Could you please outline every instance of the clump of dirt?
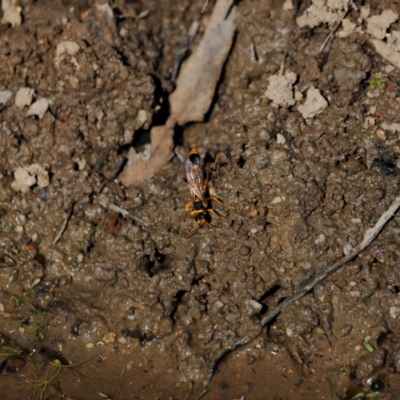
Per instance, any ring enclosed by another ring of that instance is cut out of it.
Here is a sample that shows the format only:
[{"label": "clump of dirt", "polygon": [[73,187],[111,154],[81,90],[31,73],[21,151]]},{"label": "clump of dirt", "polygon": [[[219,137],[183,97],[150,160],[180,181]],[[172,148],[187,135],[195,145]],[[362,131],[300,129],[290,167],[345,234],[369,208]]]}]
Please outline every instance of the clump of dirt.
[{"label": "clump of dirt", "polygon": [[[398,253],[400,228],[393,218],[373,245],[297,302],[290,305],[264,330],[261,319],[277,305],[353,249],[398,195],[399,153],[398,123],[399,101],[399,71],[377,53],[370,35],[371,19],[395,8],[394,2],[303,2],[249,1],[236,3],[236,37],[205,123],[194,123],[175,130],[175,156],[149,179],[134,187],[123,187],[119,178],[131,145],[140,157],[147,157],[150,129],[164,124],[169,116],[166,98],[174,91],[176,62],[193,22],[200,22],[195,45],[207,26],[214,2],[201,14],[203,2],[118,1],[111,3],[74,2],[45,4],[21,0],[11,22],[3,8],[0,44],[0,319],[0,370],[4,399],[73,398],[188,398],[192,392],[199,396],[214,359],[246,336],[253,340],[226,355],[216,370],[204,398],[286,398],[335,396],[343,399],[380,393],[388,398],[399,392],[400,319]],[[191,199],[184,179],[184,163],[190,147],[196,147],[207,165],[222,151],[209,183],[210,192],[232,208],[212,205],[221,218],[211,215],[211,226],[202,226],[194,236],[186,238],[194,223],[184,206]],[[400,23],[392,16],[391,22],[384,26],[383,44],[392,44]],[[306,23],[311,7],[327,11],[332,19]],[[340,18],[347,33],[341,35]]]}]

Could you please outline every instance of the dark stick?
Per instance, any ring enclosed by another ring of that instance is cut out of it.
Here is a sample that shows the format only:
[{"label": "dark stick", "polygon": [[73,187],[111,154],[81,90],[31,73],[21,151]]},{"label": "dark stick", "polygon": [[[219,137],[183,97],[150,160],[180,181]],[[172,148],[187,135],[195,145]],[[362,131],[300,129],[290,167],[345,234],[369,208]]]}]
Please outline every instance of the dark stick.
[{"label": "dark stick", "polygon": [[[350,254],[344,257],[328,269],[316,275],[314,279],[291,296],[287,298],[261,320],[261,327],[264,327],[270,323],[277,315],[281,313],[284,308],[295,301],[298,300],[311,290],[318,284],[338,270],[344,265],[356,257],[360,253],[368,247],[379,234],[385,225],[394,215],[400,206],[400,197],[398,197],[385,213],[383,213],[373,228],[367,229],[364,235],[362,242],[357,245]],[[225,348],[213,361],[210,366],[206,380],[203,382],[203,386],[208,386],[221,361],[230,353],[240,347],[251,342],[255,337],[251,338],[246,336],[239,339],[232,345]]]}]

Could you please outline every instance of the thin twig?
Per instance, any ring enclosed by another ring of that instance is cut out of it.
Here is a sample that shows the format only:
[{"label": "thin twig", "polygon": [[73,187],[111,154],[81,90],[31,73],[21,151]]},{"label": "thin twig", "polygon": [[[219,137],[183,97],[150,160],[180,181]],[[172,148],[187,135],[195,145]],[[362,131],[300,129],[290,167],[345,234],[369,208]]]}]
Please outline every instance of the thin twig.
[{"label": "thin twig", "polygon": [[20,318],[24,317],[24,314],[20,313],[10,312],[0,312],[0,317],[9,318]]},{"label": "thin twig", "polygon": [[59,240],[60,240],[67,227],[69,221],[72,215],[74,206],[75,205],[74,202],[68,212],[63,224],[58,234],[55,239],[54,238],[53,244],[57,244]]},{"label": "thin twig", "polygon": [[323,50],[333,34],[334,34],[340,25],[347,14],[349,10],[349,9],[353,2],[351,1],[349,1],[345,10],[341,16],[337,21],[336,24],[331,31],[323,43],[321,47],[319,52],[322,53]]},{"label": "thin twig", "polygon": [[400,197],[398,197],[392,205],[380,218],[374,227],[367,230],[361,243],[355,247],[351,253],[343,258],[326,270],[316,275],[314,279],[312,280],[293,295],[287,298],[275,308],[272,312],[268,314],[262,319],[261,324],[264,327],[276,317],[286,306],[302,297],[319,283],[335,272],[358,255],[360,253],[368,247],[381,231],[383,227],[394,214],[400,206]]},{"label": "thin twig", "polygon": [[[383,213],[374,227],[369,229],[365,232],[363,240],[356,246],[350,254],[341,259],[331,267],[315,276],[315,278],[291,296],[287,298],[261,320],[261,327],[265,327],[267,325],[282,312],[282,310],[295,301],[298,300],[311,290],[318,284],[338,270],[344,265],[353,259],[368,247],[379,234],[385,225],[394,215],[400,207],[400,197],[397,197],[394,202],[387,211]],[[258,334],[254,336],[243,337],[239,339],[232,345],[225,348],[220,355],[215,358],[211,364],[206,380],[203,383],[204,386],[208,386],[218,366],[224,357],[234,350],[244,345],[249,343],[258,336]]]},{"label": "thin twig", "polygon": [[126,218],[129,218],[135,221],[144,226],[148,226],[150,224],[149,223],[139,217],[124,209],[114,204],[110,204],[107,206],[103,204],[103,206],[107,207],[112,210],[121,214]]}]

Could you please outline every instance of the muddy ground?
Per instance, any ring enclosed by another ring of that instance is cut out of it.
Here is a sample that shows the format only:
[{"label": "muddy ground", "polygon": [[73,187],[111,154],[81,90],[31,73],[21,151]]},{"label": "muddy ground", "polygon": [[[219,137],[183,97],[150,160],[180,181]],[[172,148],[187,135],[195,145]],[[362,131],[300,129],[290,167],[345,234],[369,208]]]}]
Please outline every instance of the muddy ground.
[{"label": "muddy ground", "polygon": [[[345,18],[357,27],[346,36],[338,30],[321,55],[319,49],[336,22],[300,26],[298,17],[305,16],[311,1],[243,0],[236,5],[236,36],[206,122],[190,124],[176,131],[174,158],[152,178],[133,188],[124,188],[118,180],[129,146],[146,151],[150,127],[163,124],[168,116],[167,97],[174,89],[177,54],[194,20],[201,22],[193,47],[199,41],[215,4],[212,0],[202,15],[202,0],[161,1],[149,0],[104,2],[20,0],[10,20],[3,10],[0,40],[0,383],[2,399],[183,399],[200,397],[213,358],[244,335],[255,339],[223,358],[202,399],[350,399],[357,394],[385,399],[400,398],[400,316],[399,219],[394,216],[374,244],[300,300],[288,307],[264,330],[259,321],[282,300],[354,248],[399,194],[400,147],[398,118],[400,107],[399,71],[376,52],[366,32],[369,18],[387,10],[400,11],[400,1],[354,1]],[[184,162],[192,145],[209,161],[222,152],[210,186],[213,193],[234,209],[214,204],[214,209],[227,219],[211,219],[215,227],[202,226],[194,236],[185,238],[194,223],[184,206],[191,199],[184,178]],[[289,100],[279,100],[270,95],[271,81],[290,72],[294,78],[288,85]],[[304,109],[311,87],[324,99],[315,113]],[[400,28],[397,18],[386,26],[382,39],[389,40]],[[108,208],[112,203],[137,216],[134,220]]]}]

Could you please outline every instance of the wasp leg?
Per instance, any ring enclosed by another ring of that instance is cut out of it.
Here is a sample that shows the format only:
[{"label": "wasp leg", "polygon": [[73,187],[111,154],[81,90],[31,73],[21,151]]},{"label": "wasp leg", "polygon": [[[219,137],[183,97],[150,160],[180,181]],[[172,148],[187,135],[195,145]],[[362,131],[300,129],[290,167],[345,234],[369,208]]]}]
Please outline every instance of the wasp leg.
[{"label": "wasp leg", "polygon": [[220,200],[216,197],[215,196],[212,196],[208,197],[208,200],[213,201],[224,206],[225,207],[233,209],[235,209],[235,207],[231,206],[228,205]]},{"label": "wasp leg", "polygon": [[205,169],[206,175],[205,173],[205,178],[203,182],[203,190],[206,194],[208,187],[208,183],[210,180],[211,175],[212,173],[216,168],[218,164],[218,160],[221,152],[219,151],[216,155],[214,161],[211,166],[206,165]]},{"label": "wasp leg", "polygon": [[192,228],[186,236],[186,238],[189,238],[195,234],[198,230],[200,227],[200,225],[197,221],[195,225],[193,228]]},{"label": "wasp leg", "polygon": [[[201,222],[197,221],[195,226],[192,229],[186,236],[186,238],[189,238],[195,234],[201,226],[202,225],[206,225],[211,227],[216,228],[216,226],[210,223],[203,220]],[[216,212],[215,215],[217,215]],[[222,216],[221,218],[223,218]]]},{"label": "wasp leg", "polygon": [[[207,209],[208,213],[212,214],[217,217],[221,219],[225,219],[224,220],[227,218],[222,216],[212,209],[208,209],[208,211]],[[209,224],[210,225],[212,226],[213,225]]]},{"label": "wasp leg", "polygon": [[218,151],[215,157],[213,164],[212,164],[210,168],[209,166],[210,171],[211,171],[215,170],[217,165],[218,165],[218,161],[221,153],[221,151]]}]

